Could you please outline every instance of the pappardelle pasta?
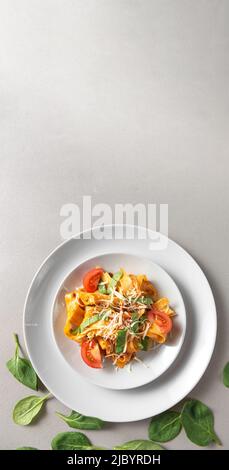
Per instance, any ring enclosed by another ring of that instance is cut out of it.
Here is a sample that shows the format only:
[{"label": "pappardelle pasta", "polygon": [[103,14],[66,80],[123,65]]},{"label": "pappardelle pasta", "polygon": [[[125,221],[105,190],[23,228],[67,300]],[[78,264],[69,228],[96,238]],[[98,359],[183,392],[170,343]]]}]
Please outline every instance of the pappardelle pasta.
[{"label": "pappardelle pasta", "polygon": [[148,351],[157,343],[161,344],[165,342],[173,326],[172,318],[175,313],[166,297],[160,298],[157,290],[144,274],[137,275],[129,274],[122,269],[115,273],[110,273],[99,267],[96,267],[85,274],[82,287],[66,294],[65,298],[67,317],[64,332],[67,337],[81,345],[81,357],[87,365],[94,368],[103,368],[103,359],[111,360],[115,367],[122,368],[132,361],[140,350]]}]

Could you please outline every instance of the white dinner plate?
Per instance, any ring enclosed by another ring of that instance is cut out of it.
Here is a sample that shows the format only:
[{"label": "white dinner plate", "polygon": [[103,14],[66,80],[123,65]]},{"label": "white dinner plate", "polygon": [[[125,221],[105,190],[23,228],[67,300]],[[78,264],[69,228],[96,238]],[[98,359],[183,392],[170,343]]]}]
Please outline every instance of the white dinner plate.
[{"label": "white dinner plate", "polygon": [[[131,254],[117,253],[111,253],[98,256],[85,261],[74,269],[63,281],[56,296],[53,309],[53,318],[52,325],[54,337],[57,345],[67,362],[71,365],[75,372],[80,374],[85,378],[98,385],[108,388],[120,390],[121,389],[128,389],[141,386],[154,380],[167,370],[176,358],[182,346],[185,334],[186,322],[186,316],[184,304],[182,297],[175,283],[167,273],[159,266],[148,259]],[[141,362],[132,361],[130,369],[128,365],[122,369],[117,370],[109,359],[104,361],[103,369],[94,369],[87,366],[83,361],[81,357],[79,345],[65,336],[63,331],[66,319],[66,312],[64,299],[66,292],[70,292],[76,288],[81,287],[84,274],[95,266],[103,267],[108,272],[117,272],[120,268],[124,268],[128,273],[140,274],[144,274],[153,282],[159,293],[160,297],[169,297],[170,305],[175,311],[176,315],[173,320],[173,329],[165,344],[161,345],[157,344],[151,351],[137,353],[137,357]]]},{"label": "white dinner plate", "polygon": [[[86,232],[83,236],[71,239],[61,245],[48,256],[37,272],[31,284],[26,300],[24,312],[24,335],[29,356],[34,367],[41,380],[52,393],[68,407],[86,415],[92,415],[97,416],[107,421],[120,422],[134,421],[153,416],[173,406],[187,395],[194,387],[200,379],[207,367],[214,349],[216,334],[216,312],[214,300],[209,284],[203,272],[191,256],[175,242],[169,240],[166,248],[158,251],[151,249],[152,243],[152,233],[143,228],[134,227],[135,239],[122,239],[123,226],[111,226],[106,228],[106,233],[111,235],[102,241],[99,236],[100,228],[96,227]],[[179,354],[170,367],[158,378],[144,386],[125,390],[113,390],[104,388],[91,383],[75,370],[66,359],[61,351],[53,333],[53,305],[59,288],[70,272],[88,259],[105,254],[113,253],[133,255],[150,260],[164,269],[176,283],[182,295],[186,309],[186,333],[183,345]],[[115,230],[116,240],[112,239]]]}]

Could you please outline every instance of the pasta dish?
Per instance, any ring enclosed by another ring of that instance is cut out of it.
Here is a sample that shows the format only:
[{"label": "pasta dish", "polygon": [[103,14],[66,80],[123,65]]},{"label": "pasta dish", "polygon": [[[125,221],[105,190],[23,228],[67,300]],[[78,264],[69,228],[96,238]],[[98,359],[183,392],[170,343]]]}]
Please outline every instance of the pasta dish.
[{"label": "pasta dish", "polygon": [[67,317],[64,332],[67,337],[81,345],[81,357],[87,365],[94,368],[103,368],[103,361],[110,360],[116,368],[122,368],[134,359],[138,360],[137,353],[141,351],[148,351],[158,344],[165,343],[173,326],[172,318],[175,314],[174,310],[170,307],[168,298],[160,297],[157,290],[150,280],[143,274],[129,274],[122,269],[115,273],[110,273],[100,267],[96,267],[86,273],[83,279],[83,286],[65,295],[65,300]]}]

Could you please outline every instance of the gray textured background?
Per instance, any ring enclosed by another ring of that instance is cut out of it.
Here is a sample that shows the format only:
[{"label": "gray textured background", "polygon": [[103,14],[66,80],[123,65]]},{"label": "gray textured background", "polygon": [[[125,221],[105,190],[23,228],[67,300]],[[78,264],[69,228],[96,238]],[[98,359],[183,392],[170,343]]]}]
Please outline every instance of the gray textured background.
[{"label": "gray textured background", "polygon": [[[22,309],[27,289],[33,274],[46,255],[59,243],[60,207],[65,202],[79,203],[82,195],[91,194],[94,202],[140,202],[169,203],[169,235],[183,245],[195,257],[207,274],[216,298],[219,326],[216,348],[209,368],[192,394],[207,403],[214,411],[217,431],[225,447],[229,449],[229,390],[223,387],[220,376],[225,362],[229,360],[228,343],[229,331],[228,238],[229,48],[229,2],[225,0],[40,0],[0,0],[0,46],[1,52],[0,97],[1,255],[0,267],[1,281],[0,375],[1,399],[1,430],[0,445],[2,449],[13,449],[21,445],[30,445],[45,449],[54,435],[67,428],[54,415],[54,410],[66,410],[54,399],[48,403],[47,410],[38,423],[24,429],[12,423],[11,409],[19,398],[30,392],[8,375],[4,363],[13,354],[12,331],[22,332]],[[126,440],[147,437],[147,420],[135,423],[109,425],[106,431],[88,433],[95,443],[110,446]],[[172,449],[195,448],[183,434],[166,446]]]}]

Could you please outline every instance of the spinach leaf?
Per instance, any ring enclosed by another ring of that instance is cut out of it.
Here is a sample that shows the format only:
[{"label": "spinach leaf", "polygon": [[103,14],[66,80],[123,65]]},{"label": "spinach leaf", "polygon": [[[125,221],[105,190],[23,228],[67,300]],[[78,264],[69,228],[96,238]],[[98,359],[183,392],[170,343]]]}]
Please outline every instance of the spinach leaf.
[{"label": "spinach leaf", "polygon": [[15,449],[18,450],[39,450],[33,447],[22,447],[20,448]]},{"label": "spinach leaf", "polygon": [[39,413],[47,399],[52,395],[48,394],[42,397],[32,395],[25,398],[19,401],[15,406],[13,412],[13,419],[16,424],[19,424],[24,426],[30,424],[33,420]]},{"label": "spinach leaf", "polygon": [[101,294],[107,294],[107,290],[105,284],[101,283],[98,284],[98,289]]},{"label": "spinach leaf", "polygon": [[197,400],[192,399],[186,402],[183,408],[181,416],[182,423],[184,427],[187,436],[191,441],[200,446],[206,446],[212,442],[214,442],[220,445],[221,443],[214,430],[214,419],[212,411],[203,403]]},{"label": "spinach leaf", "polygon": [[119,354],[123,352],[125,346],[126,338],[127,331],[124,328],[123,330],[119,330],[117,335],[116,344],[116,349],[115,349],[117,354]]},{"label": "spinach leaf", "polygon": [[52,439],[51,446],[53,450],[86,450],[103,449],[102,447],[94,446],[92,445],[90,441],[85,434],[78,432],[63,432],[58,434]]},{"label": "spinach leaf", "polygon": [[122,275],[122,271],[119,271],[115,273],[110,281],[108,286],[107,289],[107,293],[109,294],[113,293],[112,292],[115,288],[119,280],[121,279]]},{"label": "spinach leaf", "polygon": [[229,361],[225,366],[223,370],[223,382],[226,387],[229,387]]},{"label": "spinach leaf", "polygon": [[87,436],[82,433],[78,432],[61,432],[63,433],[58,433],[53,439],[51,443],[51,446],[53,450],[78,450],[83,448],[81,447],[87,447],[91,446],[91,443]]},{"label": "spinach leaf", "polygon": [[146,305],[151,305],[153,303],[153,299],[151,297],[147,296],[141,296],[143,297],[139,297],[137,300],[137,303],[140,303]]},{"label": "spinach leaf", "polygon": [[85,416],[75,411],[72,411],[70,415],[66,416],[58,412],[55,413],[62,419],[72,428],[80,429],[97,430],[102,429],[105,423],[101,420],[100,419],[95,417]]},{"label": "spinach leaf", "polygon": [[181,420],[181,415],[175,411],[167,411],[153,418],[152,419],[149,426],[149,438],[156,441],[161,442],[166,442],[171,440],[175,438],[180,432],[182,427]]},{"label": "spinach leaf", "polygon": [[132,440],[134,441],[130,441],[118,446],[114,447],[115,450],[164,450],[164,448],[158,444],[149,440]]},{"label": "spinach leaf", "polygon": [[19,344],[18,335],[14,333],[15,344],[16,342],[15,353],[13,358],[8,361],[6,365],[8,369],[15,378],[24,385],[36,391],[38,387],[38,378],[32,366],[31,362],[28,359],[19,357]]}]

